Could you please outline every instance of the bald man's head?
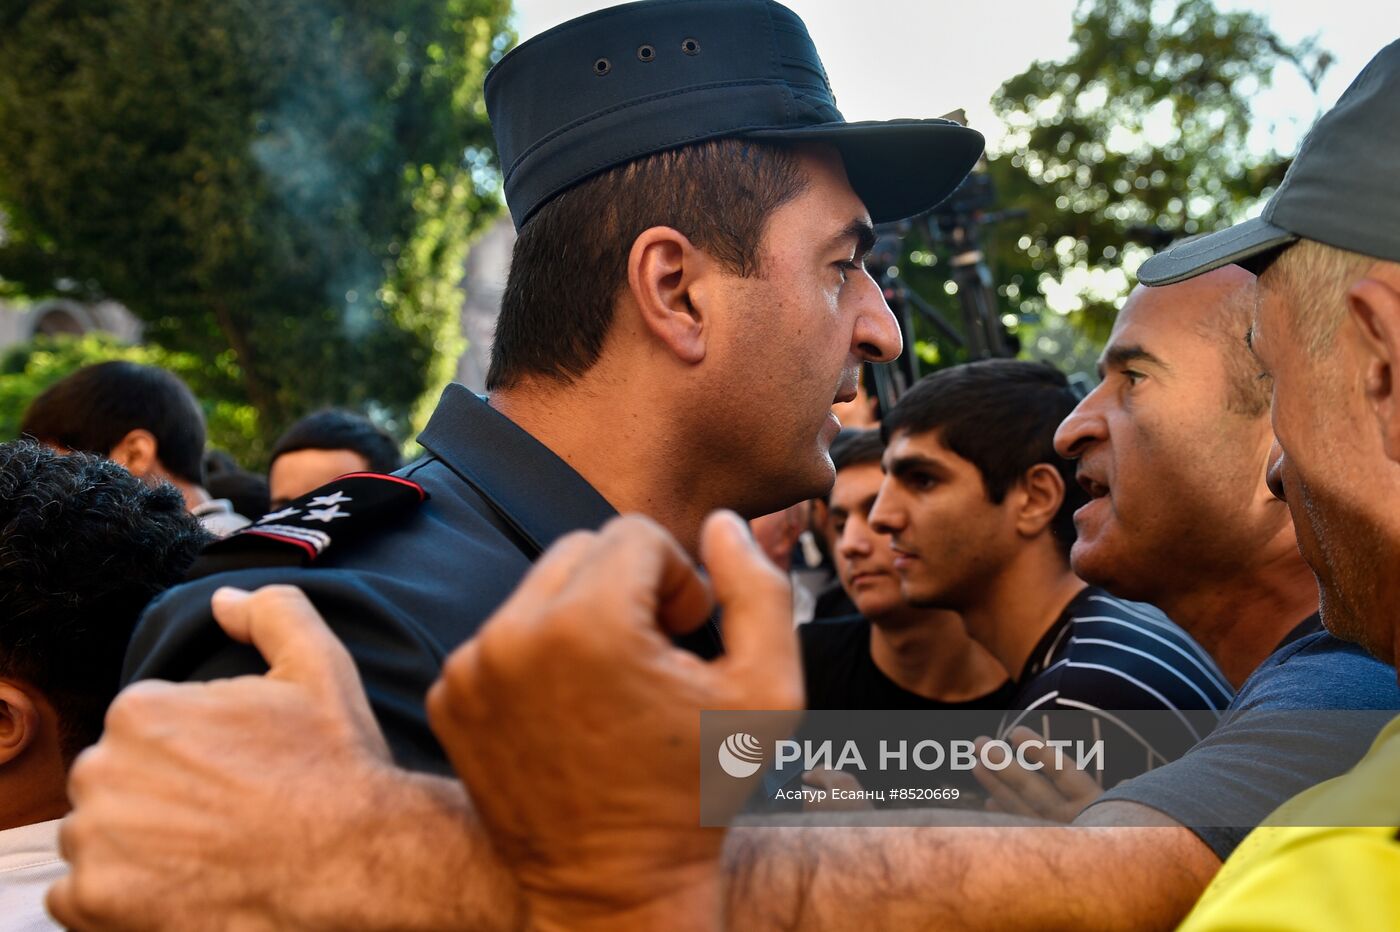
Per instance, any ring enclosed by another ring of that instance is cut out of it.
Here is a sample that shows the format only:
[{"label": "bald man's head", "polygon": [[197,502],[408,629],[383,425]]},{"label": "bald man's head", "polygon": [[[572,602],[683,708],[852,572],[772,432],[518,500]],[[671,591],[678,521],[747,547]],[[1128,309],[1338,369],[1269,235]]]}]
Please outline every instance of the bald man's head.
[{"label": "bald man's head", "polygon": [[1055,444],[1061,455],[1079,459],[1077,477],[1092,499],[1074,515],[1078,536],[1072,555],[1073,568],[1082,577],[1124,597],[1165,604],[1191,590],[1217,586],[1245,569],[1248,562],[1295,550],[1287,510],[1271,497],[1263,481],[1273,438],[1268,416],[1269,391],[1244,342],[1256,284],[1250,272],[1229,266],[1180,284],[1133,291],[1119,314],[1100,361],[1101,383],[1060,427]]},{"label": "bald man's head", "polygon": [[1128,313],[1129,305],[1144,302],[1157,304],[1188,321],[1198,334],[1218,345],[1228,381],[1227,408],[1234,413],[1253,418],[1263,417],[1269,413],[1271,385],[1248,349],[1246,338],[1253,316],[1256,283],[1255,276],[1239,266],[1229,265],[1169,287],[1148,288],[1140,285],[1135,288],[1123,310]]}]

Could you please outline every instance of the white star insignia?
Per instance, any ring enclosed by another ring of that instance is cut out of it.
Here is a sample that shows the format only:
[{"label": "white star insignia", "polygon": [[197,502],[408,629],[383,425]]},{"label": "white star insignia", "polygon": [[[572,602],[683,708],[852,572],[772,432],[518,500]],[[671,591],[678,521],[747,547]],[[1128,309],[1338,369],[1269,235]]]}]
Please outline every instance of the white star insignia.
[{"label": "white star insignia", "polygon": [[289,507],[276,512],[268,513],[258,520],[257,524],[262,524],[284,519],[300,513],[300,509]]},{"label": "white star insignia", "polygon": [[331,507],[319,509],[308,509],[302,521],[310,521],[314,520],[326,523],[336,519],[350,516],[349,512],[342,512],[336,504]]},{"label": "white star insignia", "polygon": [[308,504],[313,507],[318,506],[336,506],[341,503],[352,501],[352,498],[343,494],[344,493],[338,490],[331,495],[313,498]]}]

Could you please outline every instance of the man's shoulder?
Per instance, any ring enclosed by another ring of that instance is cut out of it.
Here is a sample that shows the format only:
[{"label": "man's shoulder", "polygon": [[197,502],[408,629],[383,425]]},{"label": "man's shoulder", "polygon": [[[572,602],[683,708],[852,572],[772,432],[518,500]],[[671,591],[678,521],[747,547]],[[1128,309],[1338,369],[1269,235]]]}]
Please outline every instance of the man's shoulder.
[{"label": "man's shoulder", "polygon": [[0,830],[0,895],[0,916],[6,929],[39,930],[59,929],[44,908],[45,891],[56,881],[68,873],[69,868],[59,852],[58,835],[60,819]]},{"label": "man's shoulder", "polygon": [[[188,678],[212,656],[234,648],[211,619],[209,597],[221,585],[249,589],[278,583],[303,589],[339,634],[349,629],[380,629],[376,637],[419,640],[429,653],[447,652],[467,637],[509,593],[528,568],[532,555],[471,487],[454,479],[444,466],[430,458],[400,472],[427,493],[421,502],[399,503],[347,536],[328,526],[324,538],[309,539],[318,528],[284,525],[285,518],[264,519],[235,537],[211,544],[198,577],[167,591],[148,607],[128,649],[125,679],[156,676],[176,680]],[[309,510],[348,510],[354,502],[340,501]],[[338,496],[335,485],[312,497],[325,500]]]},{"label": "man's shoulder", "polygon": [[450,772],[423,715],[423,698],[451,650],[471,636],[506,597],[529,563],[521,556],[521,569],[511,569],[500,562],[468,572],[465,563],[449,576],[431,566],[418,578],[401,571],[383,572],[364,565],[254,568],[210,575],[171,590],[150,606],[134,633],[125,658],[123,683],[140,680],[203,681],[263,673],[267,666],[255,649],[230,639],[211,616],[210,598],[216,589],[226,585],[248,590],[276,584],[294,585],[303,591],[353,657],[374,711],[398,764],[411,769],[440,773]]},{"label": "man's shoulder", "polygon": [[1143,704],[1118,708],[1174,708],[1224,709],[1234,694],[1212,658],[1179,626],[1152,605],[1123,600],[1095,587],[1088,587],[1070,604],[1069,623],[1045,671],[1057,673],[1060,691],[1077,689],[1104,692],[1121,702],[1134,701]]},{"label": "man's shoulder", "polygon": [[1135,645],[1144,650],[1155,653],[1164,651],[1173,656],[1187,653],[1198,659],[1210,661],[1209,656],[1184,629],[1153,605],[1119,598],[1096,586],[1088,586],[1072,601],[1067,611],[1070,617],[1072,638],[1107,641]]},{"label": "man's shoulder", "polygon": [[1333,663],[1340,659],[1345,662],[1354,659],[1374,660],[1359,644],[1339,638],[1324,629],[1307,634],[1281,646],[1262,663],[1259,669],[1289,665],[1304,666],[1318,662]]},{"label": "man's shoulder", "polygon": [[1324,630],[1300,638],[1277,650],[1262,663],[1241,688],[1235,704],[1236,710],[1316,709],[1400,710],[1400,691],[1394,669],[1371,656],[1359,645],[1340,639]]}]

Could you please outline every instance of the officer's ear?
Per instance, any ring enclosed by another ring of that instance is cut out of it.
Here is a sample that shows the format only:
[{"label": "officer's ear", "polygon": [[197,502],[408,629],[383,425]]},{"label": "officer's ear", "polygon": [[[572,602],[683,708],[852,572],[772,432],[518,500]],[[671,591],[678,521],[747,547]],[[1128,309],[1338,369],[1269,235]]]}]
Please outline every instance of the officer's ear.
[{"label": "officer's ear", "polygon": [[158,447],[154,434],[144,429],[136,428],[124,435],[108,454],[108,458],[122,466],[134,476],[144,479],[151,476],[159,469]]},{"label": "officer's ear", "polygon": [[1370,274],[1353,284],[1346,293],[1348,312],[1358,334],[1362,361],[1362,382],[1367,404],[1376,420],[1387,457],[1394,462],[1400,462],[1400,379],[1400,264],[1378,262]]},{"label": "officer's ear", "polygon": [[630,295],[638,310],[641,323],[649,333],[683,362],[694,365],[705,358],[707,329],[706,311],[707,275],[714,267],[714,261],[683,234],[671,227],[657,226],[643,231],[633,243],[628,260],[628,283]]}]

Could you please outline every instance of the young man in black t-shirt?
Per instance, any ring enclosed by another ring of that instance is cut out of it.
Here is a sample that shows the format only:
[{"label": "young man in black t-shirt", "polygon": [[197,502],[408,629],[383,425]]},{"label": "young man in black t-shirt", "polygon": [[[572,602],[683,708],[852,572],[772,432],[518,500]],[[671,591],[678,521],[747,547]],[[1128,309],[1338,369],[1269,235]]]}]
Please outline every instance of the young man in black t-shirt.
[{"label": "young man in black t-shirt", "polygon": [[883,447],[878,430],[844,430],[830,448],[837,478],[829,498],[825,531],[841,584],[861,614],[811,623],[799,627],[808,703],[810,709],[893,709],[1006,708],[1013,691],[1004,667],[967,634],[961,619],[953,612],[912,606],[902,596],[888,537],[871,529],[867,517],[883,479],[880,463]]}]

